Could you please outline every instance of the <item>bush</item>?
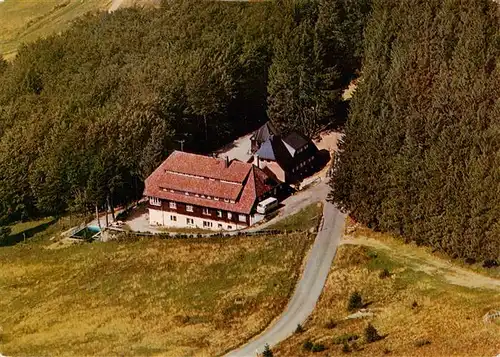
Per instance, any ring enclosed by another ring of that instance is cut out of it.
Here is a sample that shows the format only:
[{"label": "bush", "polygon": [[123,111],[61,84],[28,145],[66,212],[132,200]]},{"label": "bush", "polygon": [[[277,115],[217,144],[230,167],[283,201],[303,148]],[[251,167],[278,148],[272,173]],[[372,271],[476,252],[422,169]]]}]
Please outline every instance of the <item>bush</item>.
[{"label": "bush", "polygon": [[468,258],[465,259],[465,263],[471,265],[476,263],[476,260],[473,258],[468,257]]},{"label": "bush", "polygon": [[302,333],[305,331],[301,324],[297,324],[297,326],[295,330],[296,335],[297,334]]},{"label": "bush", "polygon": [[345,340],[343,344],[342,351],[343,353],[347,353],[351,352],[351,350],[348,343]]},{"label": "bush", "polygon": [[416,341],[414,345],[416,346],[414,347],[420,347],[431,344],[431,341],[426,339],[420,339]]},{"label": "bush", "polygon": [[376,251],[373,251],[371,250],[366,253],[366,254],[369,258],[374,259],[378,257],[378,255]]},{"label": "bush", "polygon": [[335,344],[339,344],[348,343],[355,340],[359,339],[359,336],[357,334],[353,334],[347,333],[349,334],[344,334],[340,336],[334,338],[333,343]]},{"label": "bush", "polygon": [[317,352],[321,352],[325,350],[327,348],[322,344],[313,344],[312,349],[311,347],[311,352],[315,353]]},{"label": "bush", "polygon": [[330,319],[325,325],[326,328],[331,329],[335,328],[337,325],[337,324],[334,320]]},{"label": "bush", "polygon": [[304,350],[311,351],[313,347],[313,343],[309,340],[308,339],[305,343],[304,341],[303,348]]},{"label": "bush", "polygon": [[262,357],[273,357],[273,353],[271,349],[270,348],[269,344],[266,344],[264,348],[264,350],[262,354]]},{"label": "bush", "polygon": [[499,263],[497,261],[492,259],[488,259],[483,262],[483,267],[486,268],[491,268],[498,267],[499,265]]},{"label": "bush", "polygon": [[11,232],[11,229],[8,227],[0,227],[0,246],[6,244],[9,236]]},{"label": "bush", "polygon": [[363,306],[362,299],[362,298],[359,292],[357,290],[350,295],[347,308],[349,312],[360,308]]},{"label": "bush", "polygon": [[379,278],[383,279],[388,278],[392,275],[391,274],[388,269],[384,268],[381,272],[380,271]]},{"label": "bush", "polygon": [[418,303],[415,301],[414,300],[411,306],[413,310],[414,309],[418,307]]},{"label": "bush", "polygon": [[368,325],[365,330],[365,339],[367,343],[370,343],[378,341],[382,339],[382,338],[378,333],[378,332],[375,327],[371,324],[368,324]]}]

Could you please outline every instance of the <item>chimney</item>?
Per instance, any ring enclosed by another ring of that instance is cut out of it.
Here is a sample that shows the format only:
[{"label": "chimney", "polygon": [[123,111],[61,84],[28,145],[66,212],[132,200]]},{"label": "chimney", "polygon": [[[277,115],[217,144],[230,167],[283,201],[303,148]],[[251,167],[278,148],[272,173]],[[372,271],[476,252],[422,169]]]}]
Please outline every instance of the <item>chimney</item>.
[{"label": "chimney", "polygon": [[225,167],[228,168],[230,163],[229,157],[227,155],[225,158]]},{"label": "chimney", "polygon": [[256,154],[255,155],[254,165],[258,167],[259,169],[260,167],[260,163],[259,156],[260,155]]}]

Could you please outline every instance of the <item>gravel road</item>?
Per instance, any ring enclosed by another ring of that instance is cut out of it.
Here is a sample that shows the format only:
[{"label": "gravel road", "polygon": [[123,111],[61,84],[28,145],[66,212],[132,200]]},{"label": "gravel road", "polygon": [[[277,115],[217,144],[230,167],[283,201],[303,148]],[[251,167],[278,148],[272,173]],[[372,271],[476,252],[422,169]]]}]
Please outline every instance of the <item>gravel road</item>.
[{"label": "gravel road", "polygon": [[265,344],[272,346],[282,341],[293,334],[298,324],[302,324],[312,312],[321,293],[326,280],[342,234],[345,220],[345,215],[338,211],[332,204],[327,202],[324,206],[324,218],[323,225],[316,238],[312,248],[307,257],[307,262],[303,273],[296,287],[296,289],[288,305],[278,320],[265,331],[245,345],[225,355],[227,357],[253,357],[262,352]]}]

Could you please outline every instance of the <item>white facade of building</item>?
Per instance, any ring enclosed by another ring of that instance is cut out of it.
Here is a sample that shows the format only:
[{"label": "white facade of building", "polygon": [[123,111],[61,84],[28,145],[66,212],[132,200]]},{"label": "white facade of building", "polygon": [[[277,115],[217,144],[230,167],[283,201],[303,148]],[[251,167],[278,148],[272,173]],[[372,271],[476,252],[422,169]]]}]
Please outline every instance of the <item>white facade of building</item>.
[{"label": "white facade of building", "polygon": [[229,231],[242,229],[247,227],[246,223],[228,222],[214,220],[207,217],[198,217],[181,214],[175,212],[163,211],[159,209],[155,209],[149,208],[149,223],[153,226],[160,226],[176,228],[195,228],[211,230],[224,230]]}]

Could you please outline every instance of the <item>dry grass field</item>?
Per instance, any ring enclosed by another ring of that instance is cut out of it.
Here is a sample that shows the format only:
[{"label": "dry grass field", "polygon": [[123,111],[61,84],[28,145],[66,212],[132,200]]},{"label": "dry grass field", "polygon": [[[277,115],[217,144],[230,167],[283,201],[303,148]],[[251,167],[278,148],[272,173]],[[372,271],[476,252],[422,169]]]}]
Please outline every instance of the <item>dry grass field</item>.
[{"label": "dry grass field", "polygon": [[103,243],[80,244],[61,249],[47,249],[49,242],[43,241],[0,248],[0,353],[8,355],[55,356],[111,356],[115,355],[132,356],[158,355],[165,356],[215,356],[243,342],[263,329],[284,308],[296,282],[304,254],[314,237],[303,233],[275,236],[165,240],[152,238]]},{"label": "dry grass field", "polygon": [[[304,326],[305,331],[294,335],[273,350],[275,356],[332,356],[343,355],[366,356],[495,356],[500,354],[500,321],[485,323],[483,317],[487,312],[500,309],[500,280],[492,278],[499,271],[490,271],[490,276],[482,275],[437,256],[428,249],[405,244],[386,235],[375,233],[363,228],[359,228],[344,237],[344,244],[340,246],[321,298],[312,316]],[[373,313],[372,317],[344,320],[348,316],[347,305],[350,295],[355,291],[360,292],[367,310]],[[384,339],[371,343],[365,343],[364,330],[370,321]],[[326,350],[315,353],[306,351],[303,346],[307,340],[317,344],[323,344]],[[357,340],[349,342],[346,348],[341,341],[350,334],[360,336]],[[381,271],[388,269],[390,276],[381,277]]]},{"label": "dry grass field", "polygon": [[21,44],[31,42],[37,39],[66,29],[70,22],[80,16],[90,11],[97,10],[104,10],[109,7],[111,0],[36,0],[31,1],[25,0],[4,0],[0,5],[0,54],[2,54],[7,58],[12,58],[15,54]]}]

